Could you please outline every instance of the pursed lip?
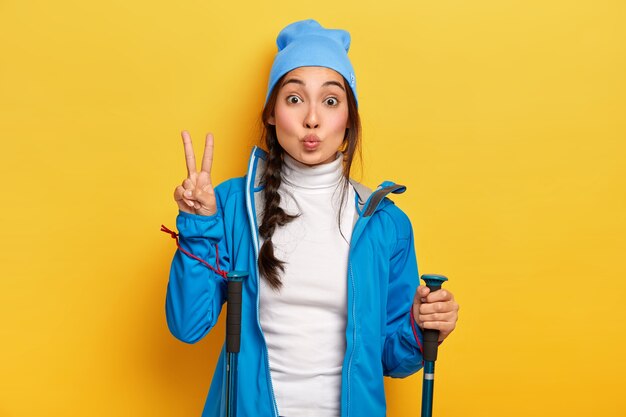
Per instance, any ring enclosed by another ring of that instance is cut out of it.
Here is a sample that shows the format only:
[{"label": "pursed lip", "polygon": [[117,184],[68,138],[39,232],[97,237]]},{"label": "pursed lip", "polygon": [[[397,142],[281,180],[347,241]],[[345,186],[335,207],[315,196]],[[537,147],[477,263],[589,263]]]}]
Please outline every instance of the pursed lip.
[{"label": "pursed lip", "polygon": [[307,135],[303,138],[302,139],[303,142],[321,142],[318,136],[317,136],[313,134],[308,134],[310,135]]}]

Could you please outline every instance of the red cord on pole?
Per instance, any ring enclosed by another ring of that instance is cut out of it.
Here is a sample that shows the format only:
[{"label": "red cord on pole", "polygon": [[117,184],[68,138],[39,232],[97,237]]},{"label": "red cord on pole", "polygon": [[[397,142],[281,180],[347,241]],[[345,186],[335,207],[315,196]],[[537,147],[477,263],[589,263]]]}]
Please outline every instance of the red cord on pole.
[{"label": "red cord on pole", "polygon": [[413,332],[416,341],[419,347],[421,353],[423,354],[423,348],[418,336],[416,328],[415,320],[414,315],[414,303],[411,308],[410,319]]}]

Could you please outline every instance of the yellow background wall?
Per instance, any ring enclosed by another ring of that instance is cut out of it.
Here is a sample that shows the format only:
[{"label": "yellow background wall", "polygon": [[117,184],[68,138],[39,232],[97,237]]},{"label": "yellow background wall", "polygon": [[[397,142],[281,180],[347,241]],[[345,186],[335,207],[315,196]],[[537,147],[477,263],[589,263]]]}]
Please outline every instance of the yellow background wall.
[{"label": "yellow background wall", "polygon": [[[215,181],[242,174],[250,145],[254,144],[277,32],[290,21],[313,17],[326,26],[348,28],[354,40],[350,55],[355,66],[364,128],[364,171],[360,178],[373,187],[386,178],[408,185],[408,192],[394,199],[412,217],[421,272],[444,273],[461,306],[459,328],[441,348],[435,391],[435,416],[625,416],[624,388],[626,337],[626,6],[622,0],[540,1],[336,1],[296,2],[156,1],[0,0],[0,133],[1,145],[0,416],[200,416],[223,334],[223,323],[200,343],[186,346],[169,335],[164,317],[164,296],[174,241],[159,231],[161,223],[174,228],[176,211],[171,192],[186,174],[179,130],[188,129],[200,154],[205,131],[216,133]],[[419,415],[422,372],[406,379],[387,381],[389,417]]]}]

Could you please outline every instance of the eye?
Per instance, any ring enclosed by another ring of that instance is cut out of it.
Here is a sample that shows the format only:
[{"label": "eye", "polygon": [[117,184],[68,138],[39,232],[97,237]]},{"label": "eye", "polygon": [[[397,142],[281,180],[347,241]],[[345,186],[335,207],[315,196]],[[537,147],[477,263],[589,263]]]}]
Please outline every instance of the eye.
[{"label": "eye", "polygon": [[299,102],[301,102],[301,100],[298,96],[292,95],[291,95],[287,97],[287,102],[291,104],[296,104]]},{"label": "eye", "polygon": [[332,107],[336,106],[338,105],[338,101],[337,99],[333,97],[330,97],[325,100],[326,104]]}]

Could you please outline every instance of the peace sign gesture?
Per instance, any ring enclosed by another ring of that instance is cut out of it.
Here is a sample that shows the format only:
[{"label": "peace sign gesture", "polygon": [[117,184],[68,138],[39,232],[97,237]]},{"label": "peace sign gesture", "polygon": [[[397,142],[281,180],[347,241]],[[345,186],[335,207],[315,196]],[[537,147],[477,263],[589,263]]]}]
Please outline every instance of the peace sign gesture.
[{"label": "peace sign gesture", "polygon": [[213,156],[213,151],[214,139],[211,133],[207,133],[202,163],[201,171],[197,172],[195,157],[192,145],[191,137],[187,131],[183,130],[181,134],[183,141],[188,177],[174,190],[174,198],[180,210],[188,213],[207,216],[214,215],[217,211],[215,195],[210,176]]}]

